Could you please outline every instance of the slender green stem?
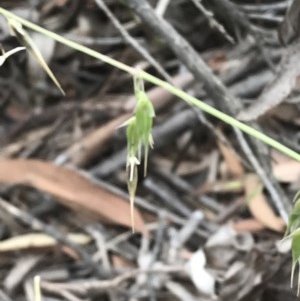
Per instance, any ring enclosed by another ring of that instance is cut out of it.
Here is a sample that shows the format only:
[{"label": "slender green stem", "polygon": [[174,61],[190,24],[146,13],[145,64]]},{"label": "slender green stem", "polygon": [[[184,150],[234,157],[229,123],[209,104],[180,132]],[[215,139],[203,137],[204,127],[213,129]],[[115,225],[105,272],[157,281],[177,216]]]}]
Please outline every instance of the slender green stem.
[{"label": "slender green stem", "polygon": [[74,49],[111,65],[132,75],[134,75],[138,72],[141,78],[155,85],[163,88],[190,104],[198,108],[232,126],[238,128],[242,131],[262,141],[266,144],[294,159],[300,162],[300,154],[294,151],[266,135],[258,131],[247,125],[203,102],[166,82],[155,77],[143,71],[137,71],[136,69],[91,49],[87,47],[67,39],[57,34],[47,30],[35,24],[17,16],[10,12],[0,7],[0,14],[7,18],[11,18],[19,22],[24,26],[32,30],[48,36],[56,41]]}]

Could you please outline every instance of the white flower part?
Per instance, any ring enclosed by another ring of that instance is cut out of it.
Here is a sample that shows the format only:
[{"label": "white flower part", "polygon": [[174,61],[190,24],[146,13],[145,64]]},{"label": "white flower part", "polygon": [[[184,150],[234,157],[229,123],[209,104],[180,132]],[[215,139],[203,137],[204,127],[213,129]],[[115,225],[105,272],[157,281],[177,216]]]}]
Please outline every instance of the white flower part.
[{"label": "white flower part", "polygon": [[206,257],[204,251],[201,249],[194,253],[188,262],[186,266],[186,270],[194,284],[197,289],[201,292],[207,295],[211,296],[215,295],[215,284],[216,280],[215,279],[205,268],[206,261]]},{"label": "white flower part", "polygon": [[139,160],[134,156],[132,156],[128,158],[128,162],[127,165],[128,165],[130,169],[129,176],[129,181],[133,181],[134,172],[134,168],[135,166],[140,164]]},{"label": "white flower part", "polygon": [[23,47],[17,47],[7,52],[5,52],[1,55],[0,56],[0,66],[2,66],[8,57],[16,53],[17,52],[22,51],[20,50],[24,50],[27,48]]}]

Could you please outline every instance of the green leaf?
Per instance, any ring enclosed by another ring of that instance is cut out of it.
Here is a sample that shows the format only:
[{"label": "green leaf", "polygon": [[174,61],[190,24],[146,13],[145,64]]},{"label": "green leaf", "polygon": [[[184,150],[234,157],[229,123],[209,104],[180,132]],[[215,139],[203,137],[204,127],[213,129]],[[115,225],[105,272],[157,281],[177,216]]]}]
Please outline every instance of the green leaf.
[{"label": "green leaf", "polygon": [[[291,244],[292,254],[292,261],[291,282],[291,287],[293,286],[294,278],[295,271],[296,267],[300,265],[300,210],[300,205],[299,192],[294,199],[295,203],[294,207],[292,211],[289,216],[289,219],[285,235],[285,239],[291,238],[292,242]],[[297,285],[297,295],[299,295],[300,289],[300,268],[299,271]]]},{"label": "green leaf", "polygon": [[291,233],[295,231],[299,226],[300,228],[300,199],[299,199],[297,200],[296,201],[294,207],[291,213],[290,213],[287,227],[285,235],[286,236]]},{"label": "green leaf", "polygon": [[[293,286],[294,276],[296,266],[300,264],[300,229],[298,229],[293,233],[292,240],[292,257],[293,265],[292,263],[291,282],[291,287]],[[299,271],[297,289],[297,295],[299,295],[300,285],[300,268]]]}]

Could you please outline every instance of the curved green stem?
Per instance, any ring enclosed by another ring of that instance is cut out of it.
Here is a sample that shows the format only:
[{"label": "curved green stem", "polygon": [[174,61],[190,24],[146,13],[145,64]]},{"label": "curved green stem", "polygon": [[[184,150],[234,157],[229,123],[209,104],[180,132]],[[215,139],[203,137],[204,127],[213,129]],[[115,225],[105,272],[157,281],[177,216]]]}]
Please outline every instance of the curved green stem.
[{"label": "curved green stem", "polygon": [[146,72],[138,70],[105,55],[63,37],[57,34],[47,30],[12,13],[0,7],[0,12],[4,17],[13,19],[17,21],[27,28],[45,35],[53,39],[58,42],[102,61],[128,73],[134,76],[138,71],[139,77],[155,85],[163,88],[190,104],[198,108],[232,126],[237,128],[251,136],[255,137],[271,147],[300,162],[300,154],[294,151],[266,135],[256,130],[245,124],[205,103],[181,90],[166,82],[157,78]]}]

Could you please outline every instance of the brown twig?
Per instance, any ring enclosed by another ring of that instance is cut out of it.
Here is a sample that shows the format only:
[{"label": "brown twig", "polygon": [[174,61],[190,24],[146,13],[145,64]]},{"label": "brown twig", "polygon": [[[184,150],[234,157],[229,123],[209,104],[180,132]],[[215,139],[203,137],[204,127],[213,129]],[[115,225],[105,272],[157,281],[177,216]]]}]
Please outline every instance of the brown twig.
[{"label": "brown twig", "polygon": [[162,266],[153,267],[152,269],[148,270],[144,270],[136,269],[122,274],[112,279],[108,280],[97,280],[93,279],[87,280],[82,280],[74,282],[62,283],[53,283],[45,281],[42,281],[41,284],[42,289],[51,292],[58,291],[62,290],[81,295],[85,295],[87,294],[106,291],[112,288],[115,288],[119,286],[124,282],[133,278],[143,273],[149,274],[150,273],[164,273],[168,274],[184,272],[184,266],[166,266],[162,265]]},{"label": "brown twig", "polygon": [[[241,105],[239,101],[230,94],[219,78],[216,77],[194,49],[167,21],[157,16],[152,8],[146,0],[126,0],[127,5],[159,36],[166,41],[168,45],[186,66],[199,82],[203,83],[204,88],[208,94],[214,101],[217,107],[229,114],[235,115],[241,110]],[[261,166],[257,171],[257,164],[252,165],[260,177],[263,173],[262,181],[272,196],[275,204],[282,202],[280,208],[284,207],[284,210],[280,210],[283,219],[287,222],[287,213],[290,208],[289,204],[282,190],[276,181],[272,178],[269,164],[267,147],[260,142],[251,138],[246,137],[237,129],[234,131],[239,134],[238,140],[241,148],[246,154],[253,149],[255,154],[259,158],[257,161]],[[257,124],[249,124],[257,128]],[[228,4],[232,2],[225,0]]]}]

